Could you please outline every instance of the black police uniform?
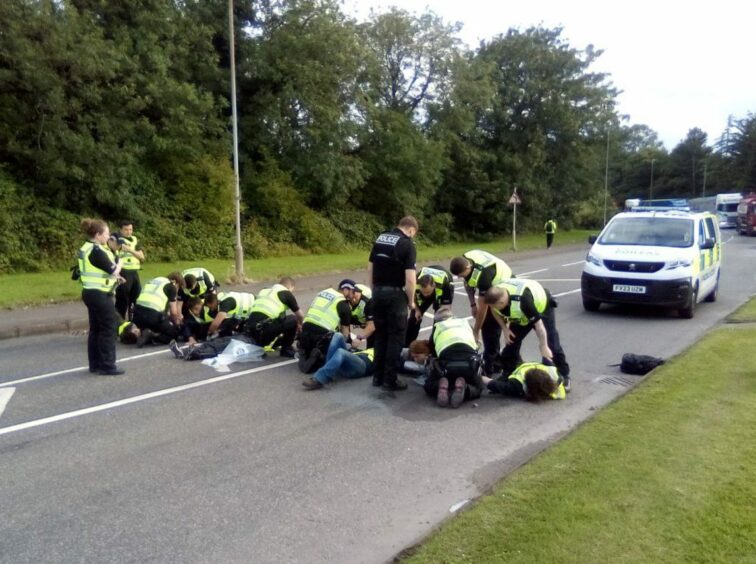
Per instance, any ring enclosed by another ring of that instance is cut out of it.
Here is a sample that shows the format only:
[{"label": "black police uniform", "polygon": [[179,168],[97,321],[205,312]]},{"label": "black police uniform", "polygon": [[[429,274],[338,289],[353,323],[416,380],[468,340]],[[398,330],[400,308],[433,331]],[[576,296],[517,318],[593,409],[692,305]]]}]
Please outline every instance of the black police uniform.
[{"label": "black police uniform", "polygon": [[[431,296],[426,298],[421,294],[419,284],[416,290],[415,296],[416,302],[416,306],[423,315],[432,305],[435,312],[443,305],[451,306],[453,302],[454,292],[453,279],[451,273],[443,267],[439,265],[431,265],[430,268],[443,271],[447,274],[447,282],[441,286],[441,295],[436,297],[435,290]],[[405,343],[405,347],[409,347],[410,343],[418,338],[423,319],[417,320],[415,314],[411,313],[408,318],[408,322]]]},{"label": "black police uniform", "polygon": [[[252,312],[246,322],[244,328],[245,332],[260,346],[266,346],[274,342],[283,349],[287,349],[292,346],[296,336],[297,320],[293,315],[286,315],[273,319],[261,312]],[[300,310],[296,298],[290,290],[280,290],[277,294],[278,298],[294,315]]]},{"label": "black police uniform", "polygon": [[[106,292],[95,289],[82,289],[82,299],[88,310],[89,323],[88,342],[88,356],[90,372],[96,372],[114,374],[118,372],[116,361],[117,320],[113,297],[113,292]],[[111,273],[118,267],[96,243],[89,256],[89,260],[93,266],[107,273]]]},{"label": "black police uniform", "polygon": [[405,270],[415,269],[416,257],[416,250],[412,240],[399,229],[395,228],[378,236],[372,249],[369,260],[372,264],[373,302],[373,310],[375,329],[375,373],[373,379],[374,384],[392,388],[397,385],[397,372],[401,363],[400,356],[406,333],[408,301],[405,291]]},{"label": "black police uniform", "polygon": [[[133,319],[133,308],[141,292],[142,288],[138,269],[132,269],[122,268],[120,275],[126,281],[118,285],[115,294],[115,309],[124,320]],[[130,246],[134,246],[134,237],[125,237],[121,233],[117,232],[111,235],[111,239],[115,241],[119,245],[125,244]],[[141,243],[137,243],[136,250],[142,250]]]}]

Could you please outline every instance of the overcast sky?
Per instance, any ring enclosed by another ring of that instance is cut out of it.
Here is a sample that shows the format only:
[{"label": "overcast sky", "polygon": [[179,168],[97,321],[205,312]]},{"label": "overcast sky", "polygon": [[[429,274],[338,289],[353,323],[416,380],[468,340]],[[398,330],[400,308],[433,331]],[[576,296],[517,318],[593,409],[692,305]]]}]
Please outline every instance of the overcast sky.
[{"label": "overcast sky", "polygon": [[591,70],[609,73],[614,86],[623,92],[619,97],[619,112],[630,115],[629,124],[646,124],[658,133],[660,139],[670,151],[695,126],[708,133],[708,144],[713,144],[725,131],[729,114],[737,119],[746,117],[747,112],[756,113],[756,40],[753,36],[754,6],[749,0],[717,0],[684,2],[667,0],[624,2],[585,0],[520,0],[516,2],[491,0],[405,0],[390,2],[371,0],[344,0],[344,12],[363,21],[372,8],[380,12],[393,4],[410,12],[422,13],[428,8],[449,23],[460,21],[464,26],[460,36],[471,48],[515,26],[521,29],[540,24],[549,28],[560,26],[564,28],[563,36],[571,46],[581,49],[590,44],[605,51]]}]

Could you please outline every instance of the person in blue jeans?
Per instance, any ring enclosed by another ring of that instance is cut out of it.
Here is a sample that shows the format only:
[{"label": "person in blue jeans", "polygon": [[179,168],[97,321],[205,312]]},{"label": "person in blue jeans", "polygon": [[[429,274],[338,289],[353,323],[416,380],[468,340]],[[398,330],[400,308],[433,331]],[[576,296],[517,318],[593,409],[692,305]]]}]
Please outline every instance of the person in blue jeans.
[{"label": "person in blue jeans", "polygon": [[335,332],[332,337],[327,351],[325,364],[301,384],[308,390],[315,390],[323,388],[325,384],[334,380],[338,376],[346,378],[359,378],[372,375],[374,368],[374,353],[372,348],[363,351],[351,352],[347,349],[346,341],[341,333]]}]

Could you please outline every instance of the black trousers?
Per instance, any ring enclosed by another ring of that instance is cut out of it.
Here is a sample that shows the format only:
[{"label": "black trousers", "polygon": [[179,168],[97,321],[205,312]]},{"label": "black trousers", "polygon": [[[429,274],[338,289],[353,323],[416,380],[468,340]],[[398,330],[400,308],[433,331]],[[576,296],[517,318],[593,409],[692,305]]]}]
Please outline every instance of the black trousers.
[{"label": "black trousers", "polygon": [[[560,342],[559,334],[556,327],[554,307],[550,306],[546,310],[542,316],[542,320],[546,329],[548,345],[552,352],[553,356],[553,362],[558,372],[562,376],[569,376],[570,368]],[[532,324],[524,326],[513,324],[509,326],[515,336],[513,342],[505,346],[501,353],[502,371],[502,377],[511,374],[522,361],[520,354],[521,345],[523,340],[533,328]]]},{"label": "black trousers", "polygon": [[408,301],[403,288],[378,286],[373,291],[375,334],[374,351],[375,370],[374,379],[385,384],[391,384],[397,381],[397,375],[401,362],[400,357],[406,335]]},{"label": "black trousers", "polygon": [[554,234],[552,233],[546,233],[546,242],[547,248],[550,248],[552,245],[554,238]]},{"label": "black trousers", "polygon": [[479,359],[473,349],[465,352],[457,351],[449,351],[448,355],[446,350],[434,361],[431,371],[424,384],[425,393],[432,397],[437,397],[441,378],[447,378],[449,389],[453,389],[457,378],[462,377],[466,381],[464,401],[480,398],[484,386],[479,372]]},{"label": "black trousers", "polygon": [[142,330],[149,329],[155,333],[153,341],[160,343],[165,344],[178,337],[179,330],[166,316],[163,312],[160,312],[137,304],[134,309],[134,317],[133,322]]},{"label": "black trousers", "polygon": [[260,320],[253,318],[249,318],[245,325],[245,331],[255,342],[259,346],[267,346],[277,339],[277,345],[283,348],[291,347],[296,336],[297,322],[295,316],[289,315],[282,318]]},{"label": "black trousers", "polygon": [[[313,372],[324,365],[326,355],[331,339],[333,332],[319,326],[309,323],[304,323],[301,331],[299,335],[298,343],[299,353],[298,366],[301,372],[308,374]],[[316,348],[320,351],[319,357],[313,357],[313,352]]]},{"label": "black trousers", "polygon": [[494,315],[490,307],[489,308],[481,328],[481,333],[484,351],[483,356],[483,367],[485,375],[492,375],[495,371],[494,363],[498,359],[499,355],[501,335],[501,328]]},{"label": "black trousers", "polygon": [[116,293],[115,306],[116,310],[124,320],[131,320],[133,316],[129,316],[131,306],[135,304],[138,297],[142,289],[138,270],[124,270],[121,271],[121,276],[127,281],[121,284],[116,287]]},{"label": "black trousers", "polygon": [[[414,314],[410,313],[407,320],[406,336],[404,346],[409,347],[410,343],[418,338],[423,319],[422,315],[419,321],[417,321]],[[424,314],[429,308],[429,306],[421,307],[420,308],[421,313]],[[434,306],[434,312],[436,309]]]},{"label": "black trousers", "polygon": [[112,370],[116,368],[116,350],[117,326],[116,313],[112,295],[98,290],[86,289],[82,291],[82,299],[88,310],[89,322],[88,345],[88,358],[90,371],[107,370]]}]

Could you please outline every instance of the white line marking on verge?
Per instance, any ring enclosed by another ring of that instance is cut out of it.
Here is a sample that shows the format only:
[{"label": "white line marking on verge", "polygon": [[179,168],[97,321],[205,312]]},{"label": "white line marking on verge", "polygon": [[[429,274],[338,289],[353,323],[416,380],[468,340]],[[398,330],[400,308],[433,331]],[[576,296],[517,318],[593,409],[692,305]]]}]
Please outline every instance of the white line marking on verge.
[{"label": "white line marking on verge", "polygon": [[[51,377],[80,371],[88,369],[88,366],[82,366],[63,370],[25,378],[19,379],[12,381],[0,383],[0,388],[11,386]],[[161,349],[161,350],[123,358],[119,359],[118,362],[125,362],[166,353],[171,351],[168,349]]]},{"label": "white line marking on verge", "polygon": [[156,391],[111,402],[56,415],[2,428],[0,428],[0,436],[23,430],[32,428],[115,408],[158,397],[172,394],[233,379],[249,374],[292,364],[298,361],[293,359],[273,364],[241,371],[183,385]]},{"label": "white line marking on verge", "polygon": [[15,392],[15,388],[11,387],[11,388],[0,389],[0,417],[1,417],[8,403]]},{"label": "white line marking on verge", "polygon": [[580,261],[564,264],[560,266],[565,267],[581,264],[582,264],[586,262],[585,260],[580,260]]}]

